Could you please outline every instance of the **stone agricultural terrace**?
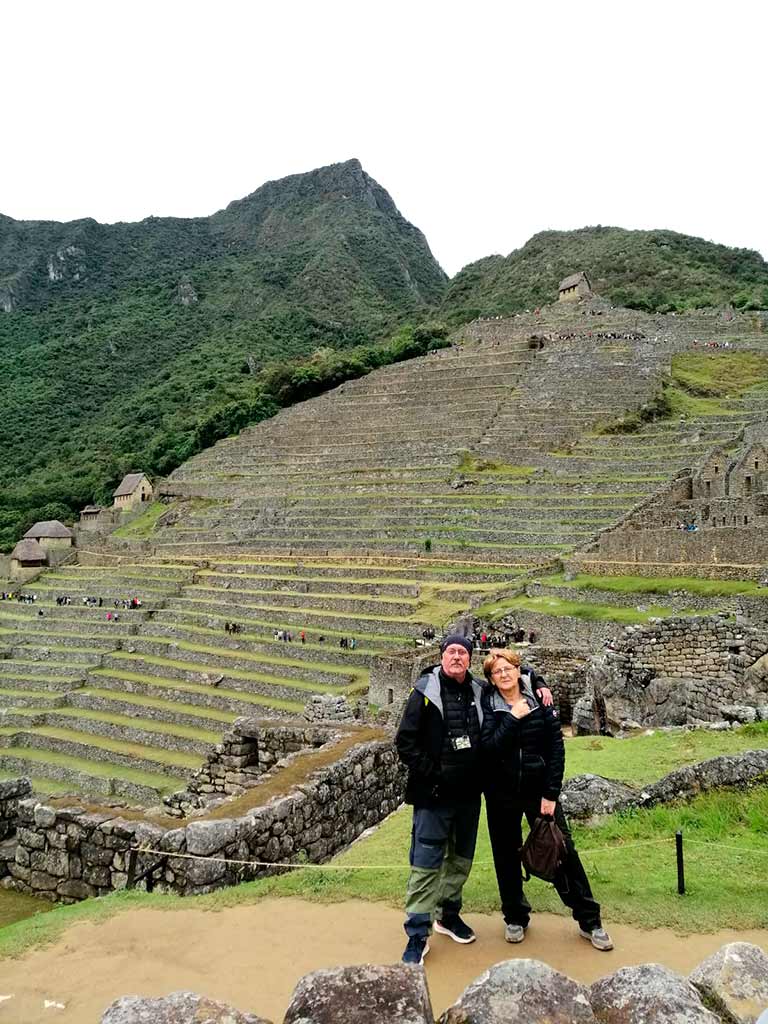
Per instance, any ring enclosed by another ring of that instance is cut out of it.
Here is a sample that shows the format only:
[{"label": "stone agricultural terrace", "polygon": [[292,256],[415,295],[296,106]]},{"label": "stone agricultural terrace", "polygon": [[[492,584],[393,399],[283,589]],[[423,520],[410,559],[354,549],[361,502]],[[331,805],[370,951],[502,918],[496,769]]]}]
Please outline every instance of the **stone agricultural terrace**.
[{"label": "stone agricultural terrace", "polygon": [[[80,792],[149,806],[185,786],[239,716],[296,720],[316,694],[344,697],[352,709],[367,693],[371,668],[384,655],[410,647],[430,625],[438,631],[525,576],[589,548],[599,532],[614,526],[679,471],[700,461],[716,446],[730,447],[743,429],[764,419],[768,392],[724,400],[716,413],[662,419],[624,436],[599,431],[656,398],[674,355],[715,340],[735,352],[768,352],[768,333],[759,317],[708,313],[664,317],[611,309],[597,302],[546,308],[540,314],[474,322],[456,333],[451,348],[379,370],[218,443],[159,482],[157,501],[112,533],[80,533],[77,562],[47,571],[22,588],[35,602],[0,601],[0,779],[28,775],[39,793]],[[106,620],[115,603],[136,596],[143,604]],[[101,608],[83,601],[102,597]]]}]

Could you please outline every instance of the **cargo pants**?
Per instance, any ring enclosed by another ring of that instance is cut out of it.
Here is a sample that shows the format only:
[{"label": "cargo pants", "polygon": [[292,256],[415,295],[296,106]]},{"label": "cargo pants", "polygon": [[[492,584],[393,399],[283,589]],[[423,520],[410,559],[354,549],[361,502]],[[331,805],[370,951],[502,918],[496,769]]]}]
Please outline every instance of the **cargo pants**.
[{"label": "cargo pants", "polygon": [[460,911],[462,904],[462,891],[471,869],[476,843],[480,810],[480,797],[451,806],[428,808],[414,808],[409,862],[411,867],[406,894],[406,920],[404,926],[407,935],[425,937],[430,933],[434,917],[447,917]]}]

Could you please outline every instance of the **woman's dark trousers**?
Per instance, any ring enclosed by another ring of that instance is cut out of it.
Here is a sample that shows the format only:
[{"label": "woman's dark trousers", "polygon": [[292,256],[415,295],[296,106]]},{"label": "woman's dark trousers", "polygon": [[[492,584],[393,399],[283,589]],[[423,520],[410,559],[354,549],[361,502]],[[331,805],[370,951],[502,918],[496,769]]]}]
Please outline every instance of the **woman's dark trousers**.
[{"label": "woman's dark trousers", "polygon": [[[522,845],[522,817],[524,813],[531,827],[540,813],[540,797],[529,803],[490,796],[486,798],[487,819],[504,920],[508,924],[528,926],[531,908],[523,892],[522,870],[519,851]],[[555,820],[565,839],[567,851],[566,860],[554,884],[563,903],[571,909],[573,917],[586,932],[601,926],[600,906],[593,898],[589,882],[575,847],[567,821],[559,803],[556,803]]]}]

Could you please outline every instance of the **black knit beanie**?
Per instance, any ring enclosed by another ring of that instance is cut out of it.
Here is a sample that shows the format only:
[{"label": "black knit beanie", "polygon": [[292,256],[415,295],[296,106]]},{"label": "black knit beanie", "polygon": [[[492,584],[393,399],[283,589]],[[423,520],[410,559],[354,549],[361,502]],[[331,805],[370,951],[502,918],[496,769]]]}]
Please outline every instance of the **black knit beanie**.
[{"label": "black knit beanie", "polygon": [[467,651],[470,657],[472,656],[473,646],[470,639],[460,634],[451,634],[445,637],[440,646],[441,655],[450,646],[456,644],[463,646]]}]

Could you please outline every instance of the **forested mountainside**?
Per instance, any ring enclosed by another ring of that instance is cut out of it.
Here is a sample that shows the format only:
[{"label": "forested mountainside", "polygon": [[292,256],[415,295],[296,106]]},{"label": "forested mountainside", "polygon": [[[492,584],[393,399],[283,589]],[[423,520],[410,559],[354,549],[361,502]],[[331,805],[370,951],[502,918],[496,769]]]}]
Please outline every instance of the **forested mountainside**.
[{"label": "forested mountainside", "polygon": [[466,266],[451,282],[443,302],[442,314],[455,323],[463,323],[476,317],[512,313],[540,306],[555,299],[560,280],[577,271],[586,270],[596,291],[614,304],[648,311],[667,312],[728,304],[744,309],[768,309],[768,263],[755,251],[728,247],[667,230],[632,231],[614,227],[595,226],[572,231],[546,231],[536,234],[521,248],[506,256],[493,255]]},{"label": "forested mountainside", "polygon": [[[0,545],[4,548],[35,518],[65,517],[88,501],[104,499],[122,474],[135,468],[165,473],[206,443],[319,387],[318,380],[336,380],[412,351],[413,333],[405,332],[380,349],[405,320],[423,321],[440,301],[447,282],[422,233],[402,217],[388,193],[364,172],[357,159],[267,184],[213,216],[193,219],[151,218],[136,224],[21,222],[0,216]],[[424,351],[430,340],[422,338],[413,351]]]},{"label": "forested mountainside", "polygon": [[449,284],[421,232],[405,220],[386,191],[352,160],[272,182],[206,219],[150,218],[140,223],[103,225],[89,219],[68,223],[16,221],[0,215],[0,550],[7,550],[35,519],[70,518],[87,502],[107,500],[122,474],[138,469],[164,475],[212,442],[354,376],[444,344],[449,325],[553,302],[561,277],[586,269],[596,290],[614,303],[647,310],[673,310],[731,302],[741,308],[768,308],[768,266],[757,253],[729,248],[667,231],[644,232],[602,227],[539,234],[509,257],[493,256],[464,268]]}]

